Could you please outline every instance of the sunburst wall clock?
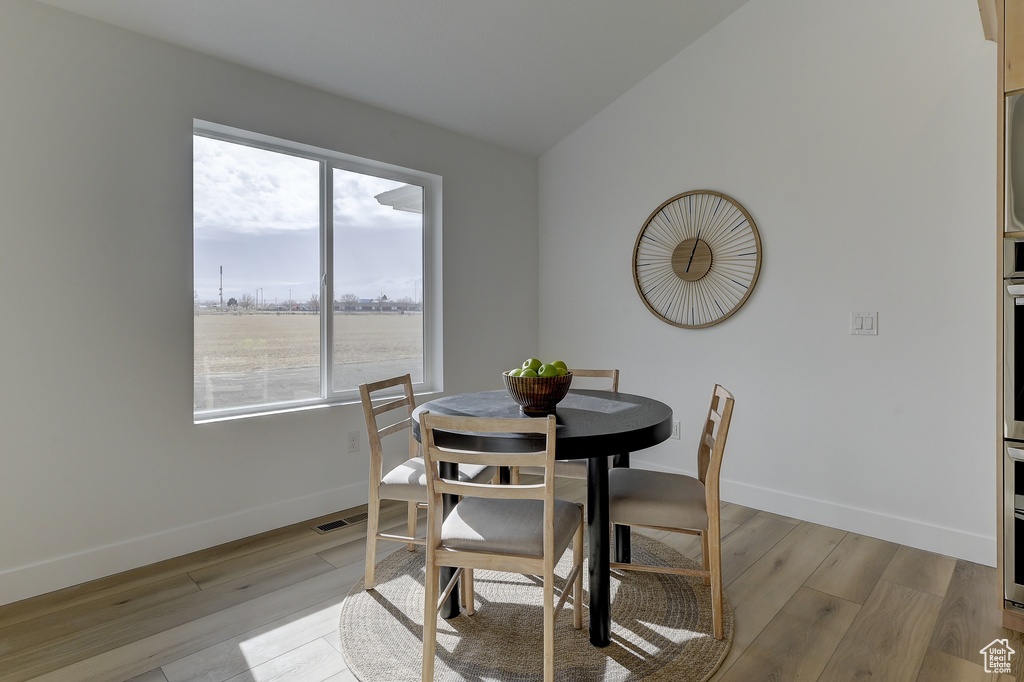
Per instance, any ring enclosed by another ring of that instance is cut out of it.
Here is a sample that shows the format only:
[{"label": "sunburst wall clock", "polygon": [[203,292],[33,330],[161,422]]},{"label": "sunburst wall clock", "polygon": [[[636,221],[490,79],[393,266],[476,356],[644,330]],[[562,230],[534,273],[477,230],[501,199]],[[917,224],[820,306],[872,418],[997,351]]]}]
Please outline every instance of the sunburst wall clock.
[{"label": "sunburst wall clock", "polygon": [[715,191],[697,190],[677,195],[667,200],[653,212],[640,230],[633,252],[634,283],[641,300],[654,315],[671,325],[686,328],[703,328],[719,323],[734,314],[748,299],[757,281],[761,265],[762,251],[759,233],[748,212],[734,199]]}]

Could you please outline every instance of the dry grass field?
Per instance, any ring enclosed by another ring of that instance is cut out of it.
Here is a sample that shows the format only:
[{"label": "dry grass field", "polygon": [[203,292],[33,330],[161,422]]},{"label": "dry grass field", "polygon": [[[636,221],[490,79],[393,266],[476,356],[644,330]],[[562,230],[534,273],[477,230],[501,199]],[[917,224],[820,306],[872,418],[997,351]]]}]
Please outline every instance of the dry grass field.
[{"label": "dry grass field", "polygon": [[[319,315],[315,313],[223,313],[211,312],[194,315],[194,350],[195,408],[201,410],[275,401],[317,397],[319,393],[320,342]],[[422,316],[417,314],[339,314],[334,315],[334,360],[338,387],[352,387],[365,380],[364,368],[386,361],[393,369],[383,376],[417,371],[422,357]]]}]

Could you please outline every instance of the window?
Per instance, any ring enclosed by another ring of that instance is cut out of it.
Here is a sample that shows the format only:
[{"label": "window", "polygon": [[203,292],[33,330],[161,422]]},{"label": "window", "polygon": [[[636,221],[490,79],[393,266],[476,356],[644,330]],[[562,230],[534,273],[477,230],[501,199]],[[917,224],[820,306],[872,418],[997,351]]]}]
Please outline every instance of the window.
[{"label": "window", "polygon": [[440,364],[439,273],[439,235],[440,177],[197,121],[193,137],[194,416],[197,421],[304,406],[354,398],[359,384],[409,372],[418,390],[439,389]]}]

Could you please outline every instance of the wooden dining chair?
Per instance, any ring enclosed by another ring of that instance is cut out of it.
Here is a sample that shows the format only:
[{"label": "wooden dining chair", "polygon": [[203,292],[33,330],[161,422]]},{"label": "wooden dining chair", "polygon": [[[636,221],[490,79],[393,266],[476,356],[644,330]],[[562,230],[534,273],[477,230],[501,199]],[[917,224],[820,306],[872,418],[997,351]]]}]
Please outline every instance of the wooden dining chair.
[{"label": "wooden dining chair", "polygon": [[[367,514],[365,590],[374,588],[377,540],[405,542],[410,550],[425,543],[424,539],[416,538],[418,510],[427,504],[426,476],[423,459],[419,455],[420,448],[412,433],[412,415],[415,405],[411,376],[405,375],[365,384],[359,386],[370,451],[369,489]],[[380,532],[380,504],[383,499],[407,502],[407,536]],[[385,449],[383,440],[389,436],[405,433],[408,443],[403,446],[405,461],[395,467],[386,469],[384,465]],[[497,468],[471,465],[460,469],[460,479],[477,482],[497,478]],[[385,424],[380,426],[377,419],[382,415]],[[372,404],[376,396],[380,396],[377,405]],[[401,393],[396,396],[395,389],[400,389]]]},{"label": "wooden dining chair", "polygon": [[[422,681],[433,681],[438,611],[461,576],[467,614],[474,613],[473,569],[482,569],[543,576],[543,669],[545,682],[554,681],[554,623],[571,589],[573,600],[573,627],[582,628],[583,515],[581,505],[555,498],[554,477],[556,420],[553,414],[545,418],[493,418],[446,416],[424,412],[420,415],[422,440],[427,471],[428,503]],[[537,434],[544,436],[544,449],[528,453],[503,453],[445,449],[435,445],[435,430],[478,433]],[[440,478],[438,462],[456,462],[461,466],[504,466],[523,461],[543,469],[545,478],[540,484],[474,485]],[[571,541],[573,545],[573,566],[556,607],[554,603],[554,568]],[[442,495],[462,496],[447,517],[443,518]],[[443,592],[439,587],[441,565],[457,569]]]},{"label": "wooden dining chair", "polygon": [[719,480],[721,465],[735,400],[732,394],[721,386],[716,384],[697,451],[697,477],[656,471],[616,467],[609,472],[609,518],[613,525],[633,526],[700,535],[703,567],[699,570],[612,562],[610,568],[698,576],[711,586],[714,638],[723,639],[723,595],[722,578]]},{"label": "wooden dining chair", "polygon": [[[586,480],[588,463],[587,459],[556,460],[555,467],[555,473],[557,477]],[[611,392],[618,392],[619,369],[572,369],[568,370],[573,374],[573,381],[577,378],[590,378],[609,379],[608,388],[602,389]],[[535,475],[541,473],[537,468],[525,467],[514,467],[512,471],[512,480],[517,481],[519,475],[523,473]]]}]

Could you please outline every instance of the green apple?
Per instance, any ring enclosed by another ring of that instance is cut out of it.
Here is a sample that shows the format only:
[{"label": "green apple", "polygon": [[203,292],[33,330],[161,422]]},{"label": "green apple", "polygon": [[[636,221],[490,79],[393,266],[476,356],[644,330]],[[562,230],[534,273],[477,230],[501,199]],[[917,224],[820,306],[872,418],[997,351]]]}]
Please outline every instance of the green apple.
[{"label": "green apple", "polygon": [[556,367],[567,371],[567,367],[566,363],[560,360],[556,360],[550,364]]},{"label": "green apple", "polygon": [[558,368],[553,365],[549,364],[543,364],[537,371],[537,375],[541,377],[550,378],[559,376],[558,372]]},{"label": "green apple", "polygon": [[523,370],[528,369],[532,370],[536,372],[540,367],[543,363],[539,359],[531,357],[524,361],[522,365]]},{"label": "green apple", "polygon": [[562,367],[558,367],[557,369],[558,373],[558,376],[564,376],[568,374],[568,370],[566,368]]},{"label": "green apple", "polygon": [[535,369],[530,368],[526,368],[521,371],[519,376],[524,377],[537,377],[538,375]]},{"label": "green apple", "polygon": [[509,377],[510,376],[520,376],[521,372],[522,372],[522,368],[514,368],[508,372]]}]

